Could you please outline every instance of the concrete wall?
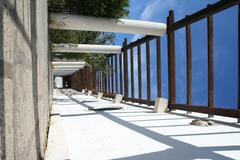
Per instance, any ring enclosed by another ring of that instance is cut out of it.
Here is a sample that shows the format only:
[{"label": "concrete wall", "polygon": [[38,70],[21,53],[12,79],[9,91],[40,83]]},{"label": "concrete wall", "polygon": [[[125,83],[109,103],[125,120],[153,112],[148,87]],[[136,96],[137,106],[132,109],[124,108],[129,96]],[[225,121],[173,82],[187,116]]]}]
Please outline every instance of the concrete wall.
[{"label": "concrete wall", "polygon": [[43,155],[46,142],[47,129],[49,117],[50,101],[49,75],[48,68],[49,64],[48,47],[47,4],[47,0],[0,0],[0,145],[0,159],[7,159],[32,160],[39,159]]}]

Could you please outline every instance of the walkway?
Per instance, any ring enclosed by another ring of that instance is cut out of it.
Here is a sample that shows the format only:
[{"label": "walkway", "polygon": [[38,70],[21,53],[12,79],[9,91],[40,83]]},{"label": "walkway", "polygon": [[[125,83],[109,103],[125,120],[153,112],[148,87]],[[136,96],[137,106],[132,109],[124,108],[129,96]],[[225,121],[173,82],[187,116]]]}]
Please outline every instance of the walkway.
[{"label": "walkway", "polygon": [[[96,97],[77,94],[73,94],[69,96],[63,94],[57,89],[54,96],[54,106],[53,104],[54,113],[51,117],[58,116],[57,124],[61,126],[53,128],[51,122],[46,159],[50,160],[61,159],[84,160],[103,160],[110,159],[119,160],[123,159],[138,160],[154,160],[158,159],[169,160],[198,160],[202,159],[207,160],[225,160],[240,159],[240,126],[231,122],[237,121],[234,119],[215,116],[214,119],[220,122],[214,126],[208,127],[203,127],[193,126],[189,124],[194,116],[203,117],[207,116],[203,114],[192,114],[188,116],[183,112],[177,111],[173,113],[165,113],[157,114],[148,109],[136,107],[131,105],[123,104],[124,108],[120,110],[98,111],[89,111],[87,107],[97,105],[106,105],[111,103],[107,100],[96,101]],[[223,120],[230,123],[226,125],[219,120]],[[56,114],[57,109],[60,114]],[[70,90],[65,91],[70,93]]]}]

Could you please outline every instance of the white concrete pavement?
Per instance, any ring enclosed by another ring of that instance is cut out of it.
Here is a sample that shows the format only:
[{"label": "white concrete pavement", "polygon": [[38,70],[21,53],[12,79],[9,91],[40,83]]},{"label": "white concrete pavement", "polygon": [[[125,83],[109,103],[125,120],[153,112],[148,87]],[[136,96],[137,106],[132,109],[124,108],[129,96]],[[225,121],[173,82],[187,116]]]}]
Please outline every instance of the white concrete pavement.
[{"label": "white concrete pavement", "polygon": [[[202,117],[207,117],[207,115],[194,113],[189,116],[184,112],[180,111],[176,111],[172,113],[153,113],[152,110],[132,106],[125,104],[123,109],[119,110],[99,111],[89,111],[86,107],[96,105],[107,105],[110,101],[104,100],[96,101],[95,97],[76,94],[68,96],[59,93],[54,95],[54,106],[59,109],[60,115],[60,119],[64,132],[61,141],[65,140],[66,149],[62,148],[58,150],[59,154],[64,153],[68,150],[69,154],[65,159],[80,160],[101,160],[112,159],[149,160],[155,160],[159,159],[168,160],[225,160],[240,159],[240,127],[235,123],[236,119],[216,116],[212,119],[220,122],[214,126],[206,127],[191,126],[190,123],[195,117],[191,116]],[[56,148],[48,146],[47,153],[57,154]],[[59,137],[51,133],[49,139],[55,139],[50,137],[54,136],[57,142]],[[54,148],[56,152],[51,152]]]}]

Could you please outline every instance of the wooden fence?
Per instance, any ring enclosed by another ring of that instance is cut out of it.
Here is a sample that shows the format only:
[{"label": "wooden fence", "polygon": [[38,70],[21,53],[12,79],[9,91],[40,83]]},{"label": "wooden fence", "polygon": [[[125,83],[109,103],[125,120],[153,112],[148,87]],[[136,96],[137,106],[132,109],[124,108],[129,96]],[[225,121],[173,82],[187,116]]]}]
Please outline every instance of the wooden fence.
[{"label": "wooden fence", "polygon": [[[168,70],[169,110],[175,109],[188,111],[189,112],[199,112],[208,114],[209,116],[216,115],[238,118],[239,123],[240,121],[240,43],[240,13],[239,0],[222,0],[212,5],[209,5],[205,8],[176,22],[174,20],[174,11],[170,11],[167,20],[167,38],[168,60]],[[90,72],[88,67],[73,74],[72,79],[72,88],[79,90],[87,88],[92,89],[96,92],[100,91],[104,93],[104,96],[110,97],[114,97],[114,94],[119,93],[124,95],[124,100],[134,102],[141,104],[153,105],[155,101],[151,100],[152,95],[151,78],[151,61],[150,57],[151,51],[150,41],[155,41],[156,47],[156,58],[157,84],[156,89],[157,97],[162,97],[161,92],[162,88],[161,83],[162,79],[161,74],[161,37],[150,36],[146,36],[129,44],[126,38],[123,43],[122,52],[117,55],[110,55],[106,61],[113,69],[108,75],[101,72],[97,73],[98,77],[96,79],[96,73],[93,71]],[[213,59],[214,55],[213,44],[213,30],[214,20],[213,15],[236,5],[238,6],[238,82],[238,109],[222,109],[214,105],[214,63]],[[208,106],[197,106],[192,104],[192,59],[191,24],[207,18],[208,56]],[[175,48],[175,32],[184,27],[186,31],[186,50],[187,70],[186,74],[187,80],[187,104],[176,104],[176,81]],[[142,46],[145,45],[146,61],[146,71],[147,97],[145,100],[142,95],[143,91],[142,80],[144,78],[142,73],[143,69],[142,62]],[[138,69],[138,79],[136,82],[134,76],[134,58],[137,58]],[[135,98],[135,83],[138,83],[138,98]],[[137,57],[133,56],[135,48],[137,52]],[[131,85],[131,92],[129,92],[129,85]],[[127,73],[130,66],[130,74]]]},{"label": "wooden fence", "polygon": [[[213,28],[214,22],[213,15],[236,5],[238,5],[238,40],[240,36],[239,21],[239,0],[223,0],[211,5],[209,5],[205,8],[176,22],[174,20],[174,11],[170,11],[167,20],[167,24],[168,28],[167,31],[168,65],[169,110],[175,109],[184,110],[190,112],[197,112],[209,114],[209,118],[213,115],[218,115],[230,117],[240,118],[240,77],[238,80],[238,109],[222,109],[214,105],[214,63],[213,59],[214,55],[213,44]],[[152,105],[155,103],[151,99],[151,78],[150,56],[151,52],[150,41],[155,41],[156,45],[156,54],[157,84],[156,88],[157,96],[161,98],[161,37],[150,36],[146,36],[132,43],[128,43],[126,38],[124,41],[121,54],[117,55],[111,55],[107,61],[114,68],[113,72],[107,75],[99,74],[100,76],[98,84],[98,90],[103,91],[105,96],[113,97],[116,92],[124,95],[124,101],[138,102],[140,104]],[[196,106],[192,104],[192,61],[191,24],[206,18],[207,20],[208,54],[208,106]],[[187,78],[187,104],[176,104],[176,81],[175,48],[175,32],[184,27],[186,31],[186,40]],[[142,67],[141,46],[146,45],[146,67],[147,99],[142,99]],[[137,49],[138,77],[138,81],[136,82],[134,78],[134,59],[137,56],[133,56],[135,46]],[[238,53],[239,57],[238,72],[238,78],[240,73],[240,58],[239,39],[238,41]],[[135,82],[138,83],[138,98],[135,98]],[[129,95],[129,86],[131,83],[131,95]],[[127,61],[130,53],[130,63]],[[127,73],[130,66],[130,74]],[[115,67],[114,65],[113,61],[115,61]],[[119,74],[120,78],[117,78]]]}]

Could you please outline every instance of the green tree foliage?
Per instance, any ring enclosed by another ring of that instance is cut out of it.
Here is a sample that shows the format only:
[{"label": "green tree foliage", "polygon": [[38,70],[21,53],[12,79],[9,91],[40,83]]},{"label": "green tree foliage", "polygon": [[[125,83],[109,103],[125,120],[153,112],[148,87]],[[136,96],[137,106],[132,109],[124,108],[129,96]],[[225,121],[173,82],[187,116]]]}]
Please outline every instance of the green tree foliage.
[{"label": "green tree foliage", "polygon": [[[110,18],[117,21],[120,18],[128,16],[129,10],[128,11],[129,4],[129,0],[49,0],[48,2],[49,8],[49,12],[60,13],[65,13],[86,15],[90,16]],[[114,44],[115,37],[113,33],[94,32],[84,31],[59,30],[58,30],[50,30],[50,37],[51,43],[70,43],[93,44]],[[65,54],[61,55],[56,53],[55,56],[59,55],[58,56],[69,59],[83,59],[94,68],[98,70],[108,70],[108,68],[105,64],[106,60],[106,56],[97,54]]]}]

